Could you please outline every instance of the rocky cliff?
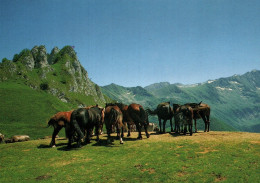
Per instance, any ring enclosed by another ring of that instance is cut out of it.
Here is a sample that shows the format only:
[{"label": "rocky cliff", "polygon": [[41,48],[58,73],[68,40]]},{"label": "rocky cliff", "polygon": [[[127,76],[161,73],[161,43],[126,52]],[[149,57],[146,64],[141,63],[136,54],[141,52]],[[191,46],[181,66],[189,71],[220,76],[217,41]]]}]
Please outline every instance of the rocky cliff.
[{"label": "rocky cliff", "polygon": [[77,103],[81,105],[86,105],[95,103],[102,104],[106,102],[99,86],[92,82],[88,77],[87,71],[83,68],[78,59],[75,50],[70,46],[66,46],[60,50],[58,47],[54,47],[49,55],[47,52],[45,46],[41,45],[42,46],[34,46],[31,50],[27,49],[22,50],[19,54],[15,54],[12,60],[3,59],[0,65],[0,82],[11,81],[21,82],[36,90],[43,90],[57,97],[64,102],[70,102]]}]

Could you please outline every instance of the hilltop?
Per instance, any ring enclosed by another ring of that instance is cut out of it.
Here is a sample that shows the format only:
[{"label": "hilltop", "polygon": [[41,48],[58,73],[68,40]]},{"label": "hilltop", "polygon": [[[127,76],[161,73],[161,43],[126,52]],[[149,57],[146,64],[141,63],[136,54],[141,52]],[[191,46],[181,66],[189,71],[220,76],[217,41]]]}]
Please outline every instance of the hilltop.
[{"label": "hilltop", "polygon": [[[182,104],[192,102],[198,102],[202,101],[210,105],[212,110],[211,117],[212,115],[212,121],[211,126],[215,125],[214,130],[236,130],[243,131],[260,132],[260,71],[254,70],[241,75],[235,75],[230,77],[218,79],[192,85],[172,84],[166,82],[153,84],[145,87],[124,87],[113,84],[102,87],[102,92],[113,99],[127,103],[130,102],[129,98],[133,101],[141,104],[146,107],[152,108],[154,109],[160,102],[169,101],[172,103],[177,103]],[[116,95],[112,95],[111,93],[116,93]]]}]

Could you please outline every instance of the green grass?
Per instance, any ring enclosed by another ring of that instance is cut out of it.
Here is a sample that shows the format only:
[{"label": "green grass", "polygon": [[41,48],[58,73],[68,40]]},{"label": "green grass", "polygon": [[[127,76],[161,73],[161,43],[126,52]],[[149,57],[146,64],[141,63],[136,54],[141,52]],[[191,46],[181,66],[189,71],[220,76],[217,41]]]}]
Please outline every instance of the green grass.
[{"label": "green grass", "polygon": [[0,132],[6,135],[6,137],[10,137],[14,135],[20,135],[25,134],[29,136],[34,139],[40,138],[52,134],[52,128],[46,128],[48,119],[53,115],[59,111],[65,111],[70,110],[74,107],[69,104],[64,103],[55,97],[43,91],[38,91],[34,90],[29,87],[22,84],[15,83],[9,82],[0,83],[0,97],[1,101],[0,110]]},{"label": "green grass", "polygon": [[131,138],[126,138],[124,144],[120,145],[118,140],[115,140],[114,144],[107,146],[105,134],[101,138],[101,142],[98,143],[93,140],[90,144],[79,149],[71,149],[69,152],[66,148],[66,140],[57,140],[58,148],[46,148],[51,139],[43,140],[37,140],[12,144],[0,144],[1,173],[0,182],[35,182],[40,179],[43,182],[217,182],[221,181],[226,182],[259,182],[260,178],[259,169],[260,135],[251,133],[223,132],[214,132],[204,133],[200,132],[191,137],[189,136],[177,136],[169,134],[160,135],[154,134],[148,139],[145,137],[140,141],[135,140],[136,134],[135,132]]}]

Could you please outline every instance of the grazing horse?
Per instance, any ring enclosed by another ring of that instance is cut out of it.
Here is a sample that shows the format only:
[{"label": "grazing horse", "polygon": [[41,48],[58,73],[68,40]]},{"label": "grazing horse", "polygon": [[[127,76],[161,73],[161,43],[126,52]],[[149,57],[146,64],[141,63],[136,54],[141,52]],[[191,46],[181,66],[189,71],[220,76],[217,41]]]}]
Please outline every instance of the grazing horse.
[{"label": "grazing horse", "polygon": [[80,141],[84,139],[86,133],[85,143],[89,143],[93,128],[95,127],[97,138],[97,142],[99,139],[99,129],[103,126],[104,118],[104,109],[100,107],[96,106],[95,107],[87,108],[80,108],[73,111],[71,115],[69,135],[68,147],[71,147],[72,139],[72,135],[74,134],[74,130],[77,134],[78,136],[78,140],[77,142],[79,148],[80,146]]},{"label": "grazing horse", "polygon": [[48,126],[53,126],[54,128],[53,134],[52,135],[52,139],[50,143],[51,148],[56,146],[55,141],[55,139],[60,130],[64,127],[66,128],[66,135],[67,137],[67,130],[66,126],[67,127],[70,122],[71,114],[74,111],[69,111],[65,112],[59,112],[52,116],[48,122]]},{"label": "grazing horse", "polygon": [[174,117],[175,121],[176,129],[176,133],[180,133],[182,131],[181,128],[182,126],[182,129],[184,125],[184,129],[183,131],[185,136],[187,132],[187,125],[191,136],[193,134],[192,129],[193,123],[192,125],[193,114],[193,110],[190,106],[186,105],[173,104]]},{"label": "grazing horse", "polygon": [[142,136],[141,132],[142,126],[144,126],[145,132],[148,139],[150,136],[147,130],[148,124],[149,126],[148,115],[142,106],[143,105],[133,103],[128,106],[127,112],[129,116],[130,121],[132,121],[134,122],[139,133],[139,134],[137,138],[138,139],[142,140]]},{"label": "grazing horse", "polygon": [[[158,104],[157,108],[153,111],[152,111],[149,109],[147,109],[148,114],[153,115],[157,115],[158,117],[160,129],[160,133],[165,133],[165,129],[166,121],[169,120],[170,120],[171,130],[171,132],[173,132],[172,119],[174,115],[172,107],[170,106],[170,102],[166,102]],[[161,125],[161,120],[163,120],[163,130],[162,132]]]},{"label": "grazing horse", "polygon": [[[111,143],[112,140],[110,135],[112,132],[112,128],[115,127],[116,127],[117,131],[117,138],[118,136],[120,140],[120,144],[123,144],[123,132],[124,134],[123,127],[123,115],[120,109],[117,105],[109,105],[111,106],[106,106],[105,111],[105,123],[107,131],[107,136],[108,134],[107,141],[109,143]],[[120,128],[121,130],[121,137],[120,134]]]},{"label": "grazing horse", "polygon": [[195,124],[195,132],[197,132],[197,119],[198,119],[202,118],[205,124],[205,128],[204,132],[209,132],[210,130],[209,131],[210,125],[210,112],[211,110],[209,105],[201,102],[199,103],[190,103],[184,104],[189,106],[192,107],[193,111],[194,111],[194,115],[193,117]]}]

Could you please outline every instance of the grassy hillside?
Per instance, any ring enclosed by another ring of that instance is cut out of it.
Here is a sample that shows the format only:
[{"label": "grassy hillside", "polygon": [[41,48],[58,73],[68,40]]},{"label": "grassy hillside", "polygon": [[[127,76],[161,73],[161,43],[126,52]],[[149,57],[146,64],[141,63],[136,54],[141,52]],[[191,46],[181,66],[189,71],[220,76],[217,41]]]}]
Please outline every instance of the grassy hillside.
[{"label": "grassy hillside", "polygon": [[0,151],[1,171],[0,182],[35,182],[39,181],[48,182],[60,182],[64,183],[69,182],[221,182],[259,182],[260,178],[259,171],[260,134],[235,132],[210,132],[208,133],[200,132],[190,136],[177,136],[170,134],[157,135],[153,133],[149,139],[135,140],[137,133],[133,133],[131,138],[126,138],[124,144],[120,146],[119,141],[115,141],[113,145],[106,146],[106,136],[102,134],[100,143],[96,143],[93,139],[90,144],[79,149],[67,150],[66,145],[67,141],[61,139],[57,141],[58,145],[57,148],[46,148],[51,139],[39,140],[10,144],[0,144]]},{"label": "grassy hillside", "polygon": [[0,132],[6,136],[6,137],[10,137],[14,135],[20,135],[25,134],[29,136],[34,139],[40,138],[51,135],[53,130],[52,128],[46,128],[47,124],[47,120],[54,114],[59,111],[65,111],[70,110],[76,107],[68,103],[64,103],[56,97],[44,91],[37,91],[27,86],[22,83],[4,82],[0,82],[0,99],[1,103],[0,108]]}]

